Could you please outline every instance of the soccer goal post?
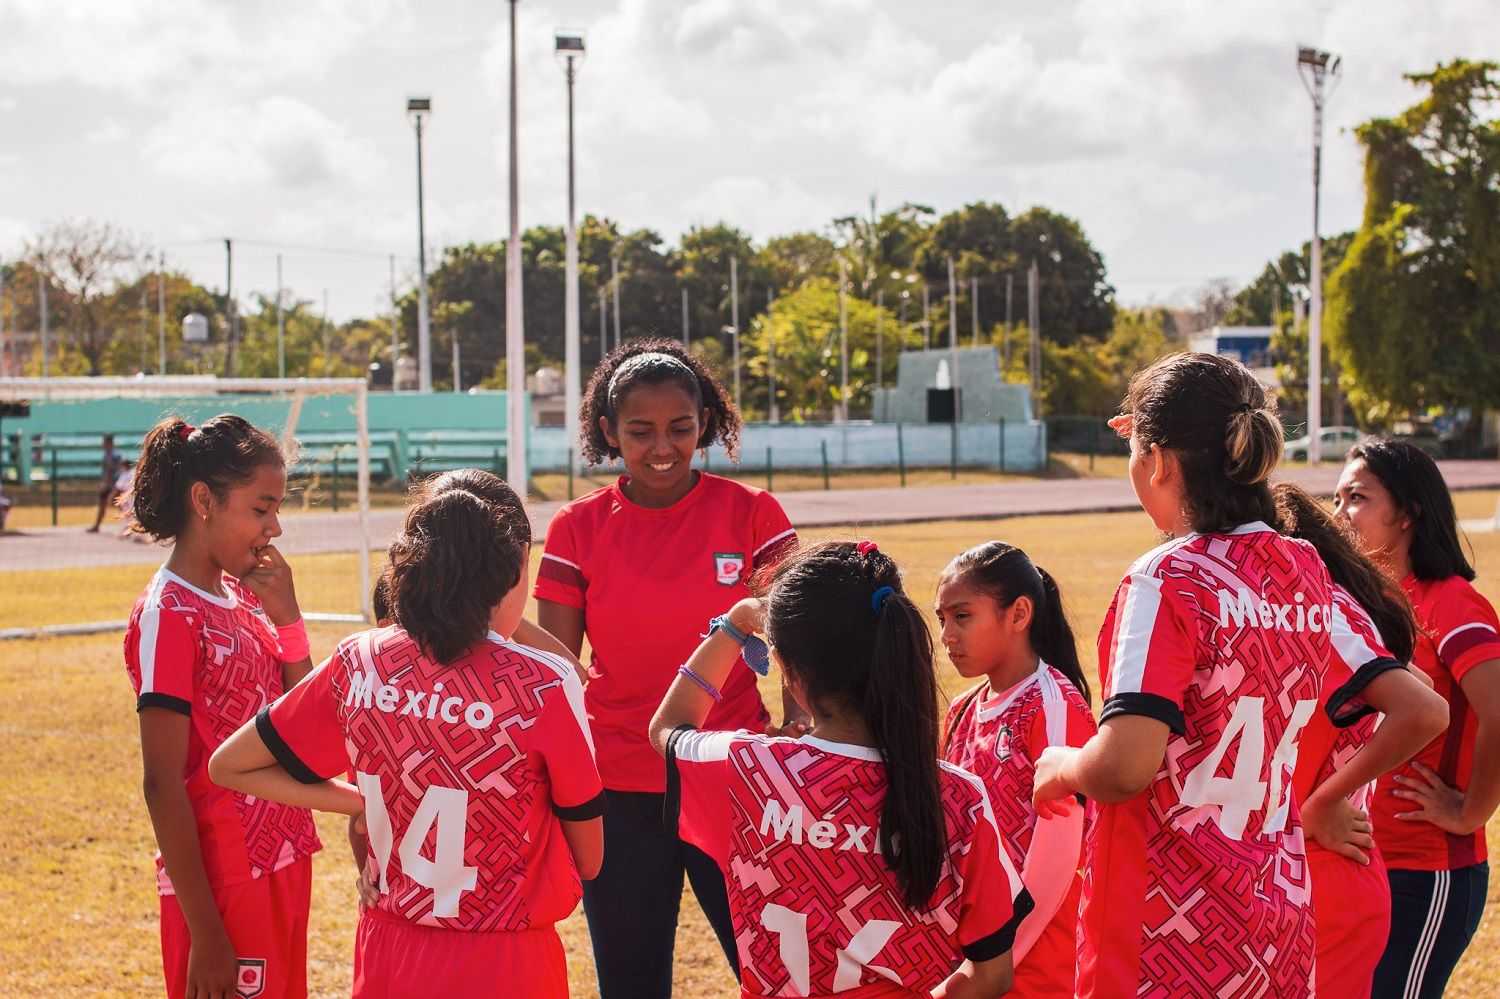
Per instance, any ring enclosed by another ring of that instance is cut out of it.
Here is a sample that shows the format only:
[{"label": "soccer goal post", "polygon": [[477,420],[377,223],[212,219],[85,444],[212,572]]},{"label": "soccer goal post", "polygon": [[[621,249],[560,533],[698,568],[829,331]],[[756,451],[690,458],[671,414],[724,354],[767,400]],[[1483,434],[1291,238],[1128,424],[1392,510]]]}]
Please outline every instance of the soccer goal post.
[{"label": "soccer goal post", "polygon": [[[360,378],[221,378],[210,376],[0,378],[0,495],[11,516],[0,536],[0,592],[17,593],[17,600],[0,600],[0,639],[100,633],[124,629],[130,606],[153,567],[165,561],[165,549],[124,536],[115,514],[107,509],[102,530],[92,531],[98,497],[108,498],[113,483],[105,483],[109,444],[122,461],[134,463],[147,430],[165,416],[179,416],[196,425],[222,413],[235,413],[276,436],[288,455],[289,493],[333,475],[333,484],[353,466],[357,480],[353,508],[341,513],[298,512],[294,501],[283,505],[283,537],[276,542],[296,572],[298,597],[307,620],[362,622],[371,620],[370,443],[367,384]],[[315,582],[298,571],[299,556],[352,554],[358,570],[346,564],[322,567]],[[26,601],[26,592],[42,588],[77,595],[77,600]],[[72,503],[59,519],[60,496]],[[117,483],[128,487],[128,466]],[[357,592],[349,588],[350,576],[357,577]]]}]

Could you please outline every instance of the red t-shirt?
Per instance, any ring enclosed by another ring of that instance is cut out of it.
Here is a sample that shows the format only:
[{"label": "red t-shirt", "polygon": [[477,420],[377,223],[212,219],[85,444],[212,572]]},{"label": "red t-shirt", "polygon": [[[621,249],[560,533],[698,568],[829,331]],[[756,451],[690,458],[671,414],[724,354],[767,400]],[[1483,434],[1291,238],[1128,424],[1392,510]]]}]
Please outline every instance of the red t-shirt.
[{"label": "red t-shirt", "polygon": [[[1455,576],[1443,580],[1423,581],[1410,577],[1402,584],[1413,605],[1420,628],[1412,663],[1431,679],[1435,690],[1450,704],[1450,726],[1413,758],[1436,772],[1446,784],[1465,789],[1472,773],[1476,719],[1459,682],[1470,670],[1484,662],[1500,658],[1500,622],[1491,603],[1463,578]],[[1451,870],[1474,865],[1488,858],[1484,826],[1469,835],[1453,835],[1425,822],[1414,822],[1396,818],[1396,814],[1416,809],[1411,801],[1394,796],[1396,773],[1417,779],[1407,766],[1382,776],[1371,808],[1376,838],[1389,868],[1431,871]]]},{"label": "red t-shirt", "polygon": [[[1117,805],[1090,804],[1077,992],[1084,997],[1264,994],[1288,997],[1311,996],[1315,931],[1302,830],[1291,786],[1299,733],[1317,709],[1325,683],[1342,688],[1362,663],[1344,662],[1346,622],[1335,611],[1329,574],[1312,546],[1253,522],[1226,534],[1186,536],[1163,545],[1137,562],[1120,586],[1101,630],[1099,645],[1104,704],[1100,724],[1117,714],[1143,714],[1166,723],[1172,731],[1161,768],[1145,792]],[[1328,698],[1335,707],[1354,701],[1345,691]]]},{"label": "red t-shirt", "polygon": [[558,819],[585,820],[603,813],[603,799],[583,711],[583,688],[570,664],[554,655],[490,635],[447,666],[432,662],[400,627],[391,627],[352,635],[303,682],[256,717],[258,731],[292,776],[311,783],[353,771],[365,802],[370,856],[382,895],[374,911],[407,922],[462,931],[516,931],[549,926],[570,914],[581,896],[580,881]]},{"label": "red t-shirt", "polygon": [[[207,762],[216,748],[284,690],[278,638],[257,597],[231,577],[223,577],[224,597],[203,591],[163,567],[157,572],[133,608],[123,644],[127,673],[137,696],[137,711],[151,706],[181,713],[191,720],[184,781],[196,822],[205,868],[210,884],[217,887],[241,883],[282,869],[322,848],[309,811],[251,797],[219,787],[208,778]],[[156,864],[159,894],[175,893],[158,854]]]},{"label": "red t-shirt", "polygon": [[949,854],[928,910],[908,909],[895,876],[880,854],[878,828],[886,787],[885,764],[877,750],[814,738],[775,738],[743,732],[701,732],[683,726],[669,738],[667,815],[677,817],[679,835],[714,857],[725,874],[745,997],[837,995],[851,999],[931,993],[965,957],[985,961],[1010,951],[1018,923],[1032,905],[1003,846],[982,780],[950,764],[942,763],[939,778]]},{"label": "red t-shirt", "polygon": [[[1085,698],[1060,671],[1042,662],[1035,671],[1004,693],[994,693],[987,682],[952,703],[945,726],[945,760],[982,778],[995,814],[1002,841],[1015,868],[1023,871],[1036,832],[1037,818],[1032,799],[1036,760],[1048,746],[1083,746],[1098,729]],[[1076,866],[1057,875],[1069,879],[1060,909],[1049,915],[1038,912],[1032,918],[1050,919],[1042,936],[1016,967],[1012,996],[1072,996],[1074,989],[1076,920],[1081,882]],[[1034,890],[1039,883],[1031,874],[1027,882]]]},{"label": "red t-shirt", "polygon": [[[605,787],[626,791],[661,792],[666,784],[661,760],[647,740],[649,722],[677,671],[697,647],[710,619],[723,613],[748,594],[751,574],[777,561],[796,546],[796,534],[778,501],[768,492],[702,472],[697,484],[676,504],[660,510],[638,506],[624,496],[620,481],[563,506],[550,522],[534,592],[535,598],[582,609],[591,652],[586,702]],[[706,719],[704,729],[762,731],[769,720],[750,669],[736,670],[722,689],[723,699]]]}]

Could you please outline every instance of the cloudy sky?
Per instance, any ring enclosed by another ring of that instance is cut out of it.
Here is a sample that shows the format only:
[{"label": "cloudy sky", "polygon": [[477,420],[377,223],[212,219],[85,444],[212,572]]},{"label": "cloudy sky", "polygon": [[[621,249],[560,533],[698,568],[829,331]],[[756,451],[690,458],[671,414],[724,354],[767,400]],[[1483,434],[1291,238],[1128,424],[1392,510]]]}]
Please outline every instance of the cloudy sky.
[{"label": "cloudy sky", "polygon": [[[1295,45],[1308,42],[1343,54],[1346,70],[1329,112],[1324,191],[1324,232],[1355,226],[1361,206],[1360,159],[1350,126],[1409,105],[1414,93],[1399,75],[1457,55],[1492,56],[1500,19],[1495,0],[1270,0],[1239,4],[1193,0],[1060,0],[1046,4],[969,0],[525,0],[521,5],[522,224],[561,223],[565,212],[564,85],[551,53],[554,27],[585,29],[590,51],[578,85],[579,209],[658,229],[671,242],[691,224],[727,220],[762,238],[863,209],[873,192],[886,207],[911,199],[944,211],[978,199],[997,200],[1014,212],[1040,203],[1077,217],[1103,254],[1123,302],[1180,301],[1209,278],[1249,279],[1269,255],[1306,238],[1310,227],[1311,106],[1295,71]],[[405,97],[430,94],[434,103],[426,160],[428,244],[500,238],[505,232],[507,27],[500,0],[0,0],[0,255],[14,256],[44,224],[67,217],[107,220],[129,229],[210,286],[223,287],[223,236],[236,237],[235,289],[274,289],[276,248],[283,249],[288,286],[343,318],[384,308],[390,252],[403,282],[415,274],[415,167]]]}]

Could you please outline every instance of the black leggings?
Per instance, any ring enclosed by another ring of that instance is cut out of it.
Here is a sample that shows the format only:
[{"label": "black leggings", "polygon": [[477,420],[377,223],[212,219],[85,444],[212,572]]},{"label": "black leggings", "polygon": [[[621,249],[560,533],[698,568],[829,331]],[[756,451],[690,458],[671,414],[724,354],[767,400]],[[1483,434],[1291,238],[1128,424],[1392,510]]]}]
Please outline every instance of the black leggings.
[{"label": "black leggings", "polygon": [[607,810],[604,819],[604,862],[598,878],[583,884],[583,902],[592,943],[601,999],[668,999],[672,991],[673,954],[684,872],[725,953],[734,982],[738,982],[738,964],[724,878],[717,864],[706,853],[668,833],[662,823],[663,794],[606,790]]},{"label": "black leggings", "polygon": [[1441,999],[1448,980],[1479,925],[1487,896],[1488,864],[1484,863],[1449,871],[1388,870],[1392,899],[1391,933],[1375,973],[1371,999]]}]

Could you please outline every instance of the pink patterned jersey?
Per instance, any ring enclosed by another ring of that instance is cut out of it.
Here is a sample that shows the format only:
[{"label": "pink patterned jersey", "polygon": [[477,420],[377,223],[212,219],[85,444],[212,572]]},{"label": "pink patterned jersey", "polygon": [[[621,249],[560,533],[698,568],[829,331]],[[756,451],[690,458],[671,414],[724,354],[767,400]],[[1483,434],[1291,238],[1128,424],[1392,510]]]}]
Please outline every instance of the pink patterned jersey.
[{"label": "pink patterned jersey", "polygon": [[574,910],[582,888],[558,819],[581,821],[603,813],[603,796],[584,713],[583,688],[571,665],[558,657],[490,634],[447,666],[431,661],[401,628],[391,627],[352,635],[303,682],[257,717],[257,729],[284,767],[297,778],[311,783],[353,770],[365,802],[370,858],[380,888],[379,912],[408,922],[463,931],[514,931],[549,926]]},{"label": "pink patterned jersey", "polygon": [[1017,955],[1012,996],[1073,996],[1074,989],[1076,924],[1081,881],[1078,869],[1079,841],[1059,842],[1057,829],[1045,830],[1032,868],[1026,866],[1037,828],[1037,815],[1031,803],[1036,761],[1048,746],[1081,746],[1098,730],[1085,698],[1059,670],[1040,662],[1037,669],[1007,691],[996,694],[987,681],[954,701],[945,724],[945,760],[982,778],[994,810],[1001,837],[1013,865],[1022,872],[1039,908],[1027,918],[1043,922],[1040,936],[1025,955]]},{"label": "pink patterned jersey", "polygon": [[[1363,660],[1354,680],[1336,690],[1325,687],[1322,698],[1325,704],[1336,695],[1342,695],[1347,701],[1337,723],[1326,711],[1314,714],[1302,736],[1293,782],[1297,801],[1305,801],[1313,791],[1349,762],[1372,737],[1378,724],[1378,714],[1372,709],[1348,700],[1382,672],[1401,667],[1384,648],[1380,634],[1367,612],[1346,590],[1335,584],[1333,590],[1334,608],[1348,624],[1346,660]],[[1350,804],[1363,811],[1368,811],[1375,786],[1373,782],[1356,789],[1349,797]],[[1315,841],[1308,840],[1308,850],[1319,849]]]},{"label": "pink patterned jersey", "polygon": [[[123,645],[127,672],[137,696],[137,711],[153,707],[181,713],[190,721],[184,780],[198,827],[200,846],[210,884],[220,888],[278,871],[321,848],[309,811],[253,798],[221,788],[208,780],[207,763],[216,747],[284,691],[277,633],[254,595],[229,576],[223,577],[224,596],[201,590],[164,568],[157,572],[132,610]],[[156,864],[159,893],[172,895],[173,889],[159,855]]]},{"label": "pink patterned jersey", "polygon": [[984,961],[1009,951],[1017,924],[1032,905],[1003,847],[982,781],[961,769],[942,763],[940,775],[948,854],[929,909],[907,908],[898,883],[879,851],[879,821],[886,785],[885,766],[877,750],[816,739],[772,738],[743,732],[699,732],[685,726],[672,734],[668,758],[667,815],[677,815],[679,835],[713,855],[725,873],[740,962],[743,996],[872,996],[929,994],[964,957]]},{"label": "pink patterned jersey", "polygon": [[1169,542],[1140,559],[1120,585],[1101,630],[1099,646],[1104,703],[1100,724],[1119,714],[1142,714],[1164,722],[1171,731],[1161,768],[1144,793],[1116,805],[1094,805],[1086,849],[1078,982],[1079,996],[1311,996],[1314,941],[1310,886],[1302,832],[1291,785],[1300,733],[1322,701],[1336,715],[1354,701],[1343,688],[1363,664],[1346,639],[1349,625],[1335,606],[1329,575],[1311,544],[1282,537],[1264,524],[1252,523],[1225,534],[1191,535]]}]

